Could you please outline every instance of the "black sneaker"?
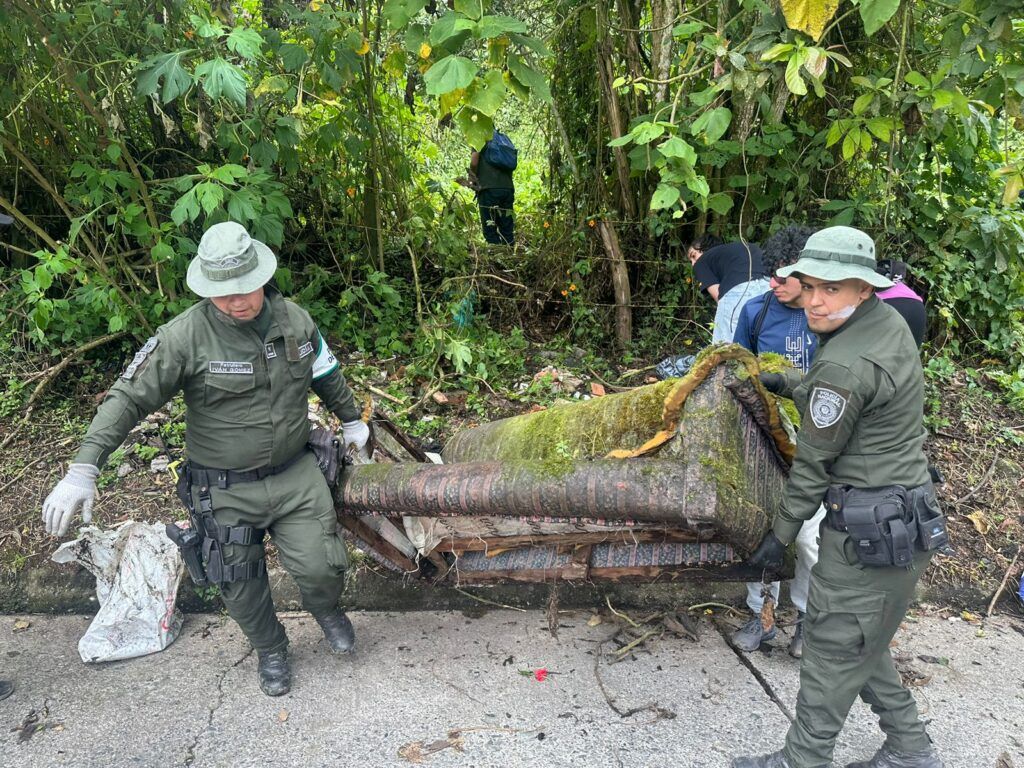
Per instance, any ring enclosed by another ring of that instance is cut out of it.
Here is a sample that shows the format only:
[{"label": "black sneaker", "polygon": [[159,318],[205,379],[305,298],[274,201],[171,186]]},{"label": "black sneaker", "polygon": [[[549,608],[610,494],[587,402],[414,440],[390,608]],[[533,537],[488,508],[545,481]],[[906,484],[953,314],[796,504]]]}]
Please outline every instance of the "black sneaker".
[{"label": "black sneaker", "polygon": [[333,653],[338,654],[345,654],[351,651],[355,641],[354,628],[344,611],[336,610],[330,613],[322,615],[313,614],[315,619],[322,629],[326,639]]},{"label": "black sneaker", "polygon": [[261,690],[268,696],[279,696],[289,692],[291,680],[290,671],[286,650],[275,652],[258,653],[258,677]]}]

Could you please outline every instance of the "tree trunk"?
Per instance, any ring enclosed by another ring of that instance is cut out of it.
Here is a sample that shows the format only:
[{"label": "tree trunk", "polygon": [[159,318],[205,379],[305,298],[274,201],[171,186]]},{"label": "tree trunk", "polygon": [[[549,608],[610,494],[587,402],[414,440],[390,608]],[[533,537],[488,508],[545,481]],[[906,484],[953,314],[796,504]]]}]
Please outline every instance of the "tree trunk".
[{"label": "tree trunk", "polygon": [[609,258],[615,301],[615,328],[617,345],[624,351],[629,348],[632,338],[632,323],[631,290],[627,265],[621,250],[615,228],[608,220],[602,219],[597,222],[601,237]]}]

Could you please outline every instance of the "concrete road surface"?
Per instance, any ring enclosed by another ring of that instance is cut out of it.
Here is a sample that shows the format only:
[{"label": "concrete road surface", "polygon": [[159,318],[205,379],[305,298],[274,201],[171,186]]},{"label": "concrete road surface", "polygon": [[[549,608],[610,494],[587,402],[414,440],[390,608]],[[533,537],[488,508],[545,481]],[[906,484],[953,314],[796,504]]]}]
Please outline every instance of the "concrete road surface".
[{"label": "concrete road surface", "polygon": [[[731,755],[771,751],[781,746],[798,688],[798,663],[786,654],[787,634],[781,631],[773,647],[741,657],[729,647],[711,619],[704,619],[697,642],[668,634],[616,663],[608,639],[618,628],[606,620],[591,626],[587,610],[562,615],[557,638],[551,635],[545,613],[493,610],[475,618],[455,612],[354,613],[358,652],[345,658],[329,655],[316,623],[306,614],[287,614],[294,678],[292,693],[274,700],[263,695],[256,684],[256,658],[233,621],[216,615],[189,614],[180,638],[164,652],[125,662],[85,666],[78,657],[77,641],[88,625],[89,617],[0,616],[0,678],[13,678],[17,691],[0,704],[0,766],[62,766],[430,766],[579,768],[583,766],[713,768],[728,766]],[[906,621],[892,649],[906,659],[921,709],[949,768],[995,768],[1002,754],[1017,768],[1024,768],[1024,629],[1003,617],[976,624],[925,614]],[[883,739],[869,710],[858,702],[838,742],[837,765],[871,755]],[[534,672],[549,670],[542,682]]]}]

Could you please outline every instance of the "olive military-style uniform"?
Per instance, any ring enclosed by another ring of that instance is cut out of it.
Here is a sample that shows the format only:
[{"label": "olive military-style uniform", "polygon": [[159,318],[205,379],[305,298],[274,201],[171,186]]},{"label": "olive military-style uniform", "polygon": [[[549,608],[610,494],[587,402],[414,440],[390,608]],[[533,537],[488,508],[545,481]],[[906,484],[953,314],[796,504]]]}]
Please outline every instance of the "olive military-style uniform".
[{"label": "olive military-style uniform", "polygon": [[[186,407],[186,448],[189,460],[204,467],[242,471],[287,465],[285,469],[260,480],[210,488],[214,517],[221,526],[253,526],[271,533],[284,564],[299,586],[305,608],[314,614],[337,608],[348,558],[338,531],[332,497],[312,454],[305,449],[309,435],[308,394],[310,387],[342,421],[357,421],[359,413],[338,364],[309,314],[268,285],[260,317],[246,324],[235,320],[204,299],[156,331],[110,390],[89,429],[75,462],[101,466],[137,422],[183,390]],[[274,611],[266,572],[258,577],[221,584],[221,591],[229,612],[259,652],[278,651],[288,646],[284,630]],[[234,543],[224,546],[224,561],[229,565],[257,561],[264,556],[262,540],[246,545]]]},{"label": "olive military-style uniform", "polygon": [[[925,433],[923,425],[924,383],[917,347],[905,322],[896,311],[871,295],[837,331],[822,335],[813,365],[792,394],[802,416],[795,458],[783,502],[774,525],[774,533],[786,545],[794,540],[803,522],[814,515],[831,483],[865,489],[899,484],[911,489],[929,483],[927,461],[922,449]],[[912,696],[902,685],[889,651],[889,644],[905,614],[917,582],[929,562],[931,553],[916,552],[911,568],[862,566],[850,536],[824,523],[821,528],[819,559],[812,572],[805,623],[805,643],[795,721],[787,736],[784,753],[792,768],[830,766],[836,738],[858,694],[878,716],[889,747],[902,752],[927,750],[931,745]]]}]

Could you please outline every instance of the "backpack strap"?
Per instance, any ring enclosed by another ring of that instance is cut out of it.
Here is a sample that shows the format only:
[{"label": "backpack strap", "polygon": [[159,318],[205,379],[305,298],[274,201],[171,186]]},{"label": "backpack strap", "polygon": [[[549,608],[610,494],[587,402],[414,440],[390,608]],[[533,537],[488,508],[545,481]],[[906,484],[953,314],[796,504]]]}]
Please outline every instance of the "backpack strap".
[{"label": "backpack strap", "polygon": [[774,297],[774,295],[767,297],[757,315],[753,324],[751,331],[751,345],[756,355],[757,353],[758,341],[759,335],[762,329],[771,301]]}]

